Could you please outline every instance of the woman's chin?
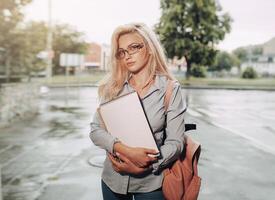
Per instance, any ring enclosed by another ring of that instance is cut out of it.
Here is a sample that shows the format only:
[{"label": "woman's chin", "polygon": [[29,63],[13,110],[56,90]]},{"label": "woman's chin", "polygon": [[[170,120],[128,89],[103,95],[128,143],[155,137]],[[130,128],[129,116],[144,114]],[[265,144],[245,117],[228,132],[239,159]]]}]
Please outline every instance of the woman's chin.
[{"label": "woman's chin", "polygon": [[137,73],[139,70],[137,67],[133,66],[128,66],[127,68],[129,72],[133,73]]},{"label": "woman's chin", "polygon": [[136,74],[140,72],[144,69],[144,67],[140,67],[132,66],[131,67],[127,67],[128,71],[131,73]]}]

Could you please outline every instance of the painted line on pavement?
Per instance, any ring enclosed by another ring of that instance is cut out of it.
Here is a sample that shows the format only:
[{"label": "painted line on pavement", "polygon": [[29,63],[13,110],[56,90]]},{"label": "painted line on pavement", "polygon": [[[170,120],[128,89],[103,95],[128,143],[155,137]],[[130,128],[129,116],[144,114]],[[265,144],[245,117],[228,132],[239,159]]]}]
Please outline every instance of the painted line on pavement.
[{"label": "painted line on pavement", "polygon": [[[267,145],[260,142],[254,138],[249,136],[246,134],[223,125],[217,123],[212,121],[207,120],[199,113],[193,110],[188,108],[188,111],[192,110],[192,111],[188,113],[194,117],[202,117],[200,119],[217,127],[221,128],[244,138],[251,142],[252,145],[257,148],[271,154],[275,155],[275,148],[273,148]],[[205,114],[209,115],[206,113],[205,113]]]},{"label": "painted line on pavement", "polygon": [[272,154],[275,155],[275,149],[270,147],[271,146],[267,146],[267,145],[260,142],[254,138],[249,136],[246,134],[239,131],[234,130],[231,128],[218,124],[214,122],[209,122],[212,124],[223,129],[228,130],[228,131],[244,138],[250,141],[252,145],[259,149]]}]

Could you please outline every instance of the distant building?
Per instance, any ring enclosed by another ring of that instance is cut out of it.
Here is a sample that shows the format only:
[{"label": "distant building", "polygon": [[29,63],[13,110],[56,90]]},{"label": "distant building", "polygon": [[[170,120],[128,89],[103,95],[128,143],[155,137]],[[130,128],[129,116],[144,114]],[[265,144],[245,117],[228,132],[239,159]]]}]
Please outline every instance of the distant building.
[{"label": "distant building", "polygon": [[273,55],[274,58],[275,54],[275,38],[272,39],[266,43],[265,44],[263,50],[263,55]]},{"label": "distant building", "polygon": [[102,47],[101,50],[101,68],[102,70],[107,71],[108,69],[110,59],[111,49],[110,51],[110,46],[106,44],[102,44],[101,47]]},{"label": "distant building", "polygon": [[241,69],[244,70],[248,67],[251,67],[256,70],[259,75],[268,76],[275,76],[275,38],[272,39],[263,45],[263,54],[258,56],[250,56],[249,61],[241,64]]},{"label": "distant building", "polygon": [[244,70],[248,67],[252,67],[259,75],[268,76],[274,76],[275,74],[275,56],[265,55],[261,55],[263,56],[255,57],[249,61],[241,64],[241,69]]},{"label": "distant building", "polygon": [[98,44],[93,42],[94,43],[90,43],[88,51],[86,55],[85,54],[85,59],[84,68],[89,70],[90,69],[94,69],[107,70],[107,67],[110,54],[110,46],[105,44],[101,45]]},{"label": "distant building", "polygon": [[89,45],[87,54],[85,56],[85,62],[84,64],[85,68],[100,68],[101,56],[101,46],[99,44],[95,43],[90,43],[90,45]]}]

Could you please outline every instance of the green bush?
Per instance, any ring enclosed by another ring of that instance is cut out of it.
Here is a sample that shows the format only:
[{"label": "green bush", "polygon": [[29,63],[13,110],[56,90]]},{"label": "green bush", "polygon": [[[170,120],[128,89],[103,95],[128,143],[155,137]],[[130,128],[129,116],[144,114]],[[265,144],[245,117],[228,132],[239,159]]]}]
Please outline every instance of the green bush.
[{"label": "green bush", "polygon": [[249,79],[254,79],[258,77],[258,75],[256,71],[251,67],[247,67],[243,72],[242,74],[242,78]]},{"label": "green bush", "polygon": [[191,76],[198,77],[206,77],[206,67],[193,64],[191,67],[191,72],[190,70]]}]

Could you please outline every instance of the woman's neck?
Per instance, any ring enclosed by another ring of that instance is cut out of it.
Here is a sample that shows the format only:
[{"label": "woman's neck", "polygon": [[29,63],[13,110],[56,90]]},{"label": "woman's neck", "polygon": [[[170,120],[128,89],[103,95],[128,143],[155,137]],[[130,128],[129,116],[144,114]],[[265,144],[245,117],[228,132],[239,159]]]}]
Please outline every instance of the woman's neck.
[{"label": "woman's neck", "polygon": [[134,72],[132,75],[133,83],[137,86],[141,86],[141,87],[145,85],[147,82],[149,78],[149,73],[147,71],[143,70],[144,71],[140,71],[140,72],[135,74]]},{"label": "woman's neck", "polygon": [[148,90],[153,83],[154,81],[154,77],[150,78],[148,73],[142,74],[143,73],[140,73],[136,74],[132,74],[130,81],[131,86],[135,89],[139,96],[142,97],[146,94]]}]

